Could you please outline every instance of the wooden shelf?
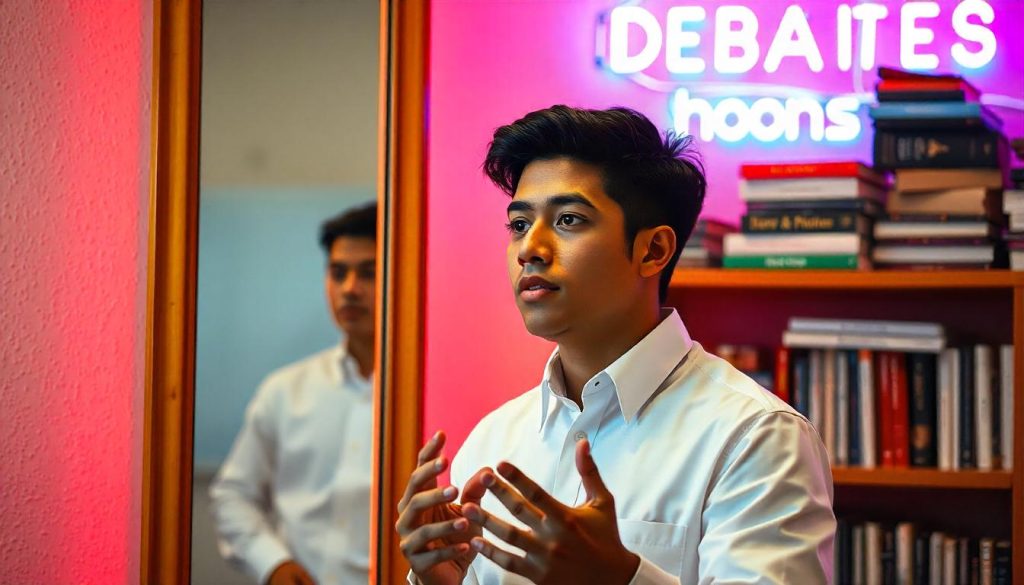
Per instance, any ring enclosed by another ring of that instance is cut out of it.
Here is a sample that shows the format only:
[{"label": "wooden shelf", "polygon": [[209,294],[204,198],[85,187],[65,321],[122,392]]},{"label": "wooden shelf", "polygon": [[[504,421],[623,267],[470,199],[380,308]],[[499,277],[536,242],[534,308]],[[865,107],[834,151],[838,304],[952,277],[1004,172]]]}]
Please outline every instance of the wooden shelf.
[{"label": "wooden shelf", "polygon": [[727,288],[802,289],[972,289],[1012,288],[1024,286],[1024,272],[1003,270],[897,271],[815,270],[738,269],[705,268],[682,268],[675,271],[671,284],[675,290]]},{"label": "wooden shelf", "polygon": [[931,469],[897,469],[887,468],[869,469],[846,467],[832,467],[834,485],[840,486],[931,488],[1007,490],[1012,488],[1013,473],[1004,471],[942,471]]}]

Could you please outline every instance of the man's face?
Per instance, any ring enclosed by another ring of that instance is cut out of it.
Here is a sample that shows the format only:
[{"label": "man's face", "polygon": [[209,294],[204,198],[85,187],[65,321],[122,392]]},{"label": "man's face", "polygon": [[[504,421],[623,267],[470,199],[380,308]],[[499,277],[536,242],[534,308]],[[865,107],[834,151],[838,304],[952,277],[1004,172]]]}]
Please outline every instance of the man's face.
[{"label": "man's face", "polygon": [[626,254],[624,216],[621,207],[605,193],[600,172],[595,166],[565,158],[532,161],[524,170],[508,211],[510,241],[507,251],[508,270],[516,301],[527,328],[532,334],[556,341],[569,333],[605,333],[627,314],[642,292],[639,264]]},{"label": "man's face", "polygon": [[375,283],[376,245],[374,240],[369,238],[343,236],[335,239],[330,250],[325,281],[325,288],[333,319],[339,328],[349,337],[372,338],[375,328]]}]

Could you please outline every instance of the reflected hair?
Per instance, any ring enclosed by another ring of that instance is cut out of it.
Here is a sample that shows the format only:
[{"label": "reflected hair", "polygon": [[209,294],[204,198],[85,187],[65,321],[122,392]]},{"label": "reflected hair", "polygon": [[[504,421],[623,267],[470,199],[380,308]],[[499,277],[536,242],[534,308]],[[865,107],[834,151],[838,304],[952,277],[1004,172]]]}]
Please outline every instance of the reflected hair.
[{"label": "reflected hair", "polygon": [[321,224],[319,234],[319,243],[325,252],[329,255],[334,242],[338,237],[352,237],[365,238],[376,241],[377,221],[377,203],[374,202],[349,209],[335,216],[328,219]]},{"label": "reflected hair", "polygon": [[706,189],[703,165],[692,145],[692,136],[679,136],[670,131],[663,136],[649,119],[635,110],[619,107],[603,110],[592,110],[556,105],[549,108],[532,112],[522,118],[495,131],[483,165],[484,171],[493,183],[509,196],[514,196],[524,169],[532,162],[564,157],[593,165],[601,171],[604,191],[624,210],[626,254],[631,256],[633,243],[639,230],[665,225],[675,231],[677,246],[670,262],[659,277],[659,299],[665,301],[673,269],[701,211]]}]

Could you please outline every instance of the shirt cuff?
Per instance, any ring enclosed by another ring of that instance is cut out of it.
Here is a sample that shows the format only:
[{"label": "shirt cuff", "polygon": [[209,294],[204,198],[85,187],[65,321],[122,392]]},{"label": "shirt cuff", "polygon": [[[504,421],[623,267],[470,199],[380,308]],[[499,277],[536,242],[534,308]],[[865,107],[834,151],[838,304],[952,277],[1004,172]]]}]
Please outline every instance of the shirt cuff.
[{"label": "shirt cuff", "polygon": [[646,559],[642,556],[638,555],[640,558],[640,563],[636,573],[628,585],[679,585],[680,583],[678,576],[671,575]]},{"label": "shirt cuff", "polygon": [[284,562],[291,559],[291,555],[282,543],[271,534],[262,533],[257,535],[248,548],[248,554],[246,555],[251,573],[257,578],[257,583],[266,584],[274,569]]}]

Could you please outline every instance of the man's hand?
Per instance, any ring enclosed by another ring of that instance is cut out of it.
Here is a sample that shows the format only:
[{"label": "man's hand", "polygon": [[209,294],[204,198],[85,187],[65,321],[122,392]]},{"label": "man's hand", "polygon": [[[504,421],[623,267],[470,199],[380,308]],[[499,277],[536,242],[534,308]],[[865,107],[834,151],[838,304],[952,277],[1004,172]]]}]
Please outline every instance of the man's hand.
[{"label": "man's hand", "polygon": [[613,497],[605,485],[591,456],[589,442],[584,440],[577,443],[576,462],[588,500],[577,509],[565,506],[542,489],[512,464],[503,462],[498,465],[498,471],[507,482],[488,470],[479,475],[481,481],[515,517],[528,526],[531,530],[522,530],[494,516],[475,503],[466,504],[462,512],[470,520],[488,530],[503,541],[526,552],[524,558],[498,548],[480,536],[474,537],[471,542],[473,548],[508,571],[521,575],[540,585],[556,585],[601,583],[625,585],[634,577],[641,559],[622,545],[618,531]]},{"label": "man's hand", "polygon": [[[398,505],[399,516],[395,527],[401,538],[400,547],[402,553],[423,585],[456,585],[461,584],[472,561],[476,555],[468,543],[472,537],[480,535],[481,531],[469,523],[462,515],[462,506],[454,503],[459,491],[454,486],[438,487],[437,476],[446,469],[448,461],[440,454],[445,442],[445,434],[439,430],[419,452],[417,469],[411,475],[404,494]],[[482,486],[466,489],[462,497],[462,503],[479,503],[485,492]]]},{"label": "man's hand", "polygon": [[303,567],[294,561],[289,560],[284,562],[276,567],[268,579],[267,585],[316,585],[315,581]]}]

